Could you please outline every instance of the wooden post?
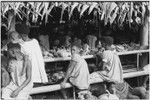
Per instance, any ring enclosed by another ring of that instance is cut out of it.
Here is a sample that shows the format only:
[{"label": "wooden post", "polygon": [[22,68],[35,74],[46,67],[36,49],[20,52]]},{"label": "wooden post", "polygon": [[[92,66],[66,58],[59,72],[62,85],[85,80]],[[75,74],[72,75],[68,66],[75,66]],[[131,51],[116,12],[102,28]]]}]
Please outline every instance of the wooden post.
[{"label": "wooden post", "polygon": [[[150,23],[149,19],[150,17],[149,10],[150,9],[146,8],[145,16],[144,17],[144,21],[140,36],[140,45],[144,48],[149,48],[150,42],[149,38],[150,40],[149,36],[150,38],[150,32],[149,34],[150,30],[149,32],[150,28],[149,30],[150,26],[149,27]],[[149,52],[148,54],[146,53],[142,54],[142,56],[140,58],[140,67],[141,69],[150,62],[148,61],[149,57]],[[145,77],[141,77],[140,79],[140,86],[141,85],[143,85],[143,81],[142,82],[141,80],[143,80],[143,78]]]},{"label": "wooden post", "polygon": [[[147,48],[149,45],[149,35],[150,37],[149,29],[150,25],[149,27],[150,24],[149,19],[150,15],[149,17],[150,13],[149,15],[149,11],[147,8],[146,11],[144,18],[144,21],[140,36],[140,45],[145,48]],[[140,58],[140,67],[143,67],[149,63],[148,60],[148,55],[147,54],[143,54]]]}]

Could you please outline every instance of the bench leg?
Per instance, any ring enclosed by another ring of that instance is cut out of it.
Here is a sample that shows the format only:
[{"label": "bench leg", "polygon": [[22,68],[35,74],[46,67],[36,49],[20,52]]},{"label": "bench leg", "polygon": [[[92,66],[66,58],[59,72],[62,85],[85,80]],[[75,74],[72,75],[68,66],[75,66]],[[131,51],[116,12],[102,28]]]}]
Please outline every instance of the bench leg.
[{"label": "bench leg", "polygon": [[75,87],[73,87],[73,99],[75,100],[76,98],[76,94]]}]

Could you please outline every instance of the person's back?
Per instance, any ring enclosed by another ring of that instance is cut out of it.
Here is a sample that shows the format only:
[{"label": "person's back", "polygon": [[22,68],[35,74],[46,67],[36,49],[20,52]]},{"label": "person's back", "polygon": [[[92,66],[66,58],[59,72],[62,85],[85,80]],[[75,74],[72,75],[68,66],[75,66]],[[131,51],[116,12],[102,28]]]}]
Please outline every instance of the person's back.
[{"label": "person's back", "polygon": [[[34,82],[43,82],[43,83],[48,81],[46,74],[44,70],[45,70],[44,67],[45,69],[44,62],[44,58],[43,60],[42,52],[39,45],[38,41],[35,39],[31,39],[33,40],[27,41],[22,44],[21,45],[23,49],[22,50],[25,54],[29,55],[29,57],[31,61],[33,69],[32,72],[33,70],[33,77],[32,75],[33,81]],[[36,71],[36,75],[35,73]]]},{"label": "person's back", "polygon": [[[107,72],[106,76],[107,76],[112,80],[120,82],[123,80],[122,75],[123,74],[122,67],[119,56],[113,51],[109,50],[105,50],[107,51],[104,51],[102,55],[103,55],[102,60],[103,58],[103,62],[107,63],[104,65],[107,66]],[[105,72],[105,69],[104,70]]]},{"label": "person's back", "polygon": [[26,55],[29,56],[30,61],[31,60],[32,68],[33,70],[32,69],[32,74],[33,82],[41,83],[48,82],[48,80],[45,69],[44,62],[41,49],[39,44],[37,40],[35,39],[30,39],[28,35],[29,35],[30,31],[30,30],[29,26],[24,23],[22,24],[17,24],[16,26],[16,30],[20,35],[21,37],[24,41],[25,42],[21,44],[22,48],[22,52]]}]

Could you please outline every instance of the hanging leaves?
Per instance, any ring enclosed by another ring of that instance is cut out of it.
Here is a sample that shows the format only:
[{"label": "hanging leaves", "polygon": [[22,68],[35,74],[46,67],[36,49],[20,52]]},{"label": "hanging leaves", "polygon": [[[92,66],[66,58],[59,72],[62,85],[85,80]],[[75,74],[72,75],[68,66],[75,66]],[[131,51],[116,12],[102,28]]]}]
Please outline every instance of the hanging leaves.
[{"label": "hanging leaves", "polygon": [[130,2],[129,12],[128,15],[129,23],[129,27],[131,27],[132,18],[133,10],[133,2]]},{"label": "hanging leaves", "polygon": [[50,11],[51,12],[55,5],[53,2],[52,4],[49,8],[48,10],[47,8],[45,19],[46,24],[48,21],[48,16],[50,15]]},{"label": "hanging leaves", "polygon": [[65,9],[69,6],[65,3],[62,3],[61,7],[62,6],[61,16],[60,21],[60,23],[63,22],[63,16]]},{"label": "hanging leaves", "polygon": [[84,12],[89,8],[89,5],[85,4],[82,6],[82,9],[80,13],[80,19],[82,17]]},{"label": "hanging leaves", "polygon": [[[70,20],[75,8],[77,8],[78,12],[80,13],[80,17],[78,18],[81,18],[87,10],[87,14],[90,15],[93,11],[94,10],[96,16],[99,15],[100,20],[104,20],[105,26],[109,21],[111,25],[115,21],[120,24],[119,25],[123,24],[124,21],[128,21],[130,25],[134,20],[139,23],[143,23],[144,18],[146,10],[147,5],[149,10],[149,2],[138,2],[140,3],[134,2],[45,2],[39,1],[41,2],[26,2],[28,3],[20,2],[2,2],[1,5],[1,13],[3,18],[6,18],[6,13],[11,9],[13,9],[15,14],[21,19],[25,16],[28,20],[29,18],[29,14],[31,17],[33,22],[37,22],[38,20],[36,19],[41,18],[42,21],[45,17],[45,23],[49,22],[48,21],[48,16],[50,16],[50,13],[54,7],[58,7],[62,8],[60,21],[61,23],[63,19],[64,11],[67,10],[68,12],[69,20]],[[26,12],[23,10],[26,9]],[[141,20],[142,20],[142,22],[138,21]]]},{"label": "hanging leaves", "polygon": [[[3,2],[5,3],[1,3],[3,4],[1,8],[1,9],[4,9],[0,11],[2,11],[2,15],[5,16],[5,14],[9,9],[10,11],[10,6],[8,2]],[[3,7],[4,8],[2,8],[2,7]]]},{"label": "hanging leaves", "polygon": [[78,12],[82,12],[81,11],[82,4],[80,2],[77,9],[78,9]]},{"label": "hanging leaves", "polygon": [[74,2],[72,6],[71,5],[71,9],[69,13],[69,21],[71,17],[74,10],[78,5],[80,3]]},{"label": "hanging leaves", "polygon": [[[111,19],[111,15],[112,11],[117,7],[117,4],[114,2],[110,3],[109,4],[109,8],[106,10],[108,11],[106,16],[105,19],[106,17],[105,21],[106,19],[105,26],[109,20],[110,21],[111,20],[112,22],[110,23],[112,23],[115,18],[112,18],[112,20]],[[117,9],[116,12],[113,13],[117,13]],[[115,15],[113,17],[117,17]]]},{"label": "hanging leaves", "polygon": [[144,16],[146,11],[145,4],[143,2],[141,7],[142,9],[142,23],[144,23]]},{"label": "hanging leaves", "polygon": [[111,17],[110,15],[110,25],[111,25],[117,16],[117,13],[119,9],[119,7],[116,7],[113,14],[112,15]]},{"label": "hanging leaves", "polygon": [[91,3],[91,4],[89,8],[88,15],[92,12],[95,7],[96,9],[97,4],[98,3],[95,2]]},{"label": "hanging leaves", "polygon": [[104,2],[101,7],[102,7],[102,11],[101,20],[103,20],[105,16],[106,11],[108,2]]}]

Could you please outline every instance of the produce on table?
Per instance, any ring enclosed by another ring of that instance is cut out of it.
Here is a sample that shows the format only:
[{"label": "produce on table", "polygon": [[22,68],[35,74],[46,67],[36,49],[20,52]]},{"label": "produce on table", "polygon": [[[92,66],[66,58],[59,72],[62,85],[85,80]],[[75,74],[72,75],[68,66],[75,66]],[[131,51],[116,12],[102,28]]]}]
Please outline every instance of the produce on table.
[{"label": "produce on table", "polygon": [[[42,49],[43,55],[45,59],[49,58],[64,57],[71,57],[71,37],[67,36],[65,36],[65,41],[63,46],[62,47],[54,46],[56,47],[51,50],[49,50],[49,51],[41,47]],[[95,48],[95,43],[97,39],[96,36],[90,35],[89,35],[85,38],[87,39],[87,43],[83,44],[82,47],[80,54],[83,56],[84,55],[89,55],[97,53],[98,51],[102,52],[105,50],[101,47],[97,46]],[[147,49],[145,48],[140,47],[140,44],[137,44],[132,42],[128,44],[126,43],[118,44],[114,44],[111,46],[113,51],[120,52],[132,51],[134,50]],[[82,41],[80,39],[76,38],[75,37],[73,43],[81,45],[82,43]],[[56,42],[59,42],[59,40],[56,40]],[[58,45],[58,43],[55,43],[55,45]]]},{"label": "produce on table", "polygon": [[54,84],[58,83],[63,80],[65,76],[65,72],[61,71],[58,71],[58,72],[51,74],[52,73],[47,74],[48,78],[49,85],[50,84]]},{"label": "produce on table", "polygon": [[62,57],[71,57],[71,52],[65,49],[61,49],[56,52]]},{"label": "produce on table", "polygon": [[88,35],[86,38],[87,40],[88,46],[89,44],[90,49],[95,49],[95,43],[97,39],[97,37],[92,35]]}]

